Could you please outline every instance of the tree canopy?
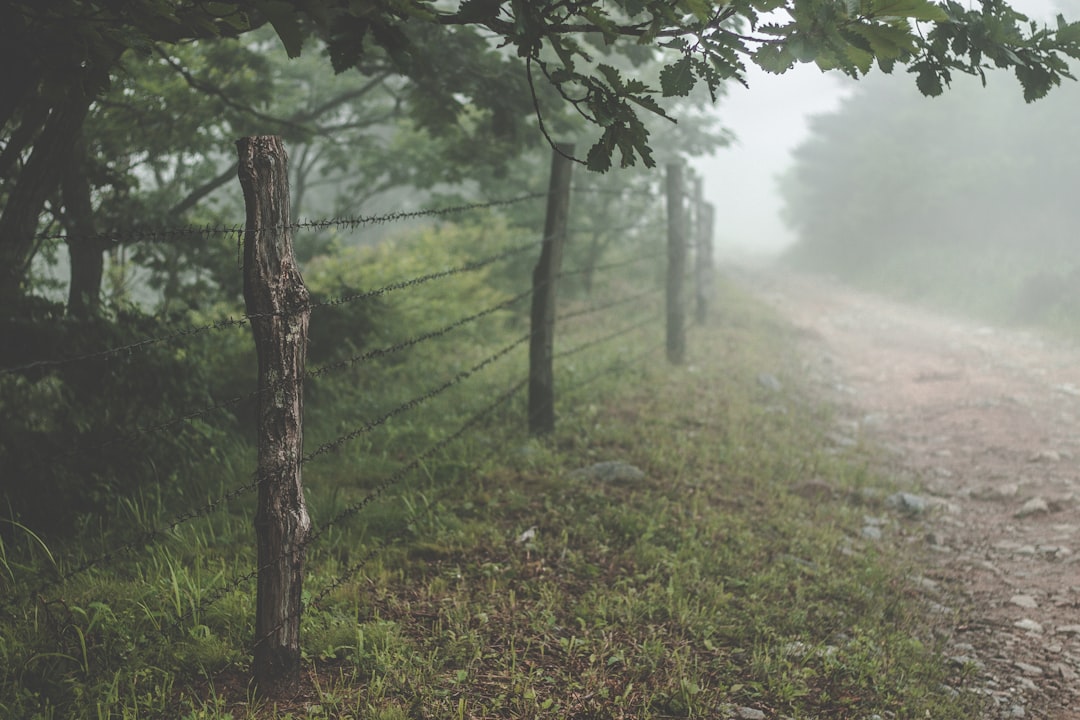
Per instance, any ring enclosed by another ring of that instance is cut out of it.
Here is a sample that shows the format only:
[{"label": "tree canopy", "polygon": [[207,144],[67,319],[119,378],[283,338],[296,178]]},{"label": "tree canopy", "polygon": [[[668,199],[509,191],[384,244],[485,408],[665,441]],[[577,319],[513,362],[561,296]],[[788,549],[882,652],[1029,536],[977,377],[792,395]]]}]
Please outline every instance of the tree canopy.
[{"label": "tree canopy", "polygon": [[[424,129],[452,127],[479,110],[495,136],[511,136],[518,131],[524,81],[542,132],[549,135],[558,112],[540,99],[548,92],[597,128],[582,160],[592,170],[607,171],[616,155],[621,166],[655,163],[647,116],[668,117],[666,99],[684,97],[699,85],[715,93],[725,81],[743,81],[747,62],[780,73],[803,61],[859,78],[876,65],[885,73],[906,64],[923,94],[940,94],[956,72],[983,75],[988,68],[1012,68],[1028,101],[1041,97],[1068,75],[1067,58],[1080,56],[1080,25],[1060,18],[1055,28],[1040,28],[1001,0],[982,0],[975,9],[954,1],[908,0],[602,0],[496,1],[374,0],[362,3],[339,0],[61,0],[13,0],[0,7],[0,57],[10,69],[0,93],[0,175],[4,180],[0,223],[0,303],[8,305],[20,297],[43,207],[50,202],[74,208],[87,206],[87,189],[73,169],[89,114],[110,87],[122,82],[126,67],[163,57],[159,48],[244,35],[270,25],[290,58],[321,47],[335,72],[385,73],[406,80],[412,118]],[[628,71],[614,57],[640,62],[662,58],[655,78]],[[90,223],[81,223],[80,235],[94,235]]]}]

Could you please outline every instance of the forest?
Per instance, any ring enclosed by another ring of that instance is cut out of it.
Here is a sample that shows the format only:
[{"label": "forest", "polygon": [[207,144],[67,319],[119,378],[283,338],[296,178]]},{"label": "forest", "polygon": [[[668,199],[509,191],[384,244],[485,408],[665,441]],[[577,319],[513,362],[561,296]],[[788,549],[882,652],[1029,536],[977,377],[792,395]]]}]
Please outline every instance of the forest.
[{"label": "forest", "polygon": [[786,218],[800,239],[785,259],[794,266],[830,273],[846,282],[886,291],[902,298],[998,322],[1045,326],[1076,336],[1080,305],[1076,279],[1080,260],[1072,235],[1078,219],[1075,206],[1061,199],[1077,178],[1071,158],[1077,141],[1067,130],[1080,88],[1070,82],[1044,100],[1028,106],[1001,83],[957,82],[949,93],[931,101],[886,75],[861,82],[836,112],[815,118],[809,139],[796,151],[795,163],[782,182]]},{"label": "forest", "polygon": [[[11,69],[0,85],[0,494],[0,715],[13,718],[476,717],[867,716],[963,716],[982,701],[963,689],[967,670],[942,664],[918,609],[894,592],[899,570],[847,543],[861,508],[810,502],[790,490],[810,467],[857,493],[887,484],[858,456],[825,452],[823,409],[795,390],[780,402],[768,394],[793,372],[789,341],[775,318],[725,283],[709,284],[708,192],[692,177],[673,191],[688,158],[719,151],[732,140],[715,109],[751,63],[777,74],[805,62],[856,78],[894,72],[923,96],[968,92],[958,77],[1009,69],[1013,94],[1035,102],[1070,80],[1068,60],[1080,56],[1080,23],[1037,26],[1000,0],[969,5],[925,0],[651,0],[519,2],[398,0],[130,0],[15,0],[0,7],[0,59]],[[271,381],[260,384],[252,329],[312,314],[304,349],[302,451],[286,460],[305,480],[292,502],[298,512],[298,575],[286,623],[258,632],[268,561],[255,548],[267,525],[261,503],[273,478],[258,469],[260,418],[285,393]],[[297,309],[260,315],[245,304],[246,211],[237,139],[273,135],[287,147],[289,196],[278,210],[310,296]],[[549,171],[561,158],[574,166],[558,286],[558,340],[544,350],[557,367],[557,430],[528,433],[523,389],[537,258],[552,247]],[[804,188],[829,188],[808,174],[827,170],[809,145],[787,192],[813,258],[826,256],[846,228],[816,226]],[[672,330],[690,333],[685,354],[672,352]],[[981,169],[959,162],[954,182]],[[894,206],[909,210],[925,200],[906,196]],[[1006,147],[992,171],[1008,173]],[[688,258],[672,242],[691,236]]]}]

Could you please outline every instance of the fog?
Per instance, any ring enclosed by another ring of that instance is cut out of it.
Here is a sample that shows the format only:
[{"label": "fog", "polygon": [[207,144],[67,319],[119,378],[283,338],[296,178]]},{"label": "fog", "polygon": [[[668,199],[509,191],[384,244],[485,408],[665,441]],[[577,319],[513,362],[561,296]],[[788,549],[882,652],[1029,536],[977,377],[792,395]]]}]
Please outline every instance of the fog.
[{"label": "fog", "polygon": [[[815,65],[800,65],[784,75],[770,75],[750,64],[748,75],[749,89],[735,84],[715,108],[725,126],[731,129],[737,138],[735,144],[711,157],[698,159],[693,164],[704,176],[710,199],[717,207],[716,252],[720,259],[744,259],[773,256],[793,243],[796,237],[781,218],[781,201],[778,191],[778,179],[792,164],[792,152],[808,137],[808,119],[815,115],[835,110],[857,82],[835,72],[823,73]],[[1062,12],[1070,21],[1079,19],[1076,6],[1070,9],[1068,0],[1011,0],[1011,5],[1041,23],[1052,23],[1055,13]],[[1024,104],[1019,86],[1009,71],[989,72],[989,82],[1007,85],[1014,90],[1019,104]],[[890,80],[915,86],[915,79],[898,66]]]}]

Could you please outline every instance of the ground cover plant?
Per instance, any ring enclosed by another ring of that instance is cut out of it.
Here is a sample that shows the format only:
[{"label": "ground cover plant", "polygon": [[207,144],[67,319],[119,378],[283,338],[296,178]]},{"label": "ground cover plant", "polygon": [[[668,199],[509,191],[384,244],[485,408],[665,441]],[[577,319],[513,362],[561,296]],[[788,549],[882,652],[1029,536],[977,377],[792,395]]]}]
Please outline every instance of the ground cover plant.
[{"label": "ground cover plant", "polygon": [[[0,716],[34,718],[333,718],[726,717],[756,710],[771,718],[976,717],[979,698],[964,691],[964,674],[935,654],[935,630],[909,588],[912,583],[905,559],[858,538],[863,515],[874,512],[889,483],[872,472],[866,455],[830,451],[824,439],[830,412],[801,390],[789,329],[728,284],[720,286],[708,324],[691,328],[687,365],[673,368],[663,359],[660,294],[611,313],[580,314],[562,324],[558,344],[559,424],[553,437],[528,438],[520,393],[483,416],[454,442],[439,442],[523,378],[523,354],[508,354],[467,383],[321,457],[304,471],[318,542],[310,546],[303,632],[305,683],[278,697],[256,697],[247,683],[254,614],[252,497],[234,497],[218,512],[178,525],[59,584],[50,582],[75,546],[97,547],[109,538],[164,526],[183,506],[151,487],[118,502],[110,515],[81,520],[70,538],[51,540],[10,522],[0,557],[4,598],[0,630]],[[402,387],[419,391],[499,350],[520,335],[519,318],[507,310],[444,351],[426,350],[409,362],[389,362],[364,383],[361,369],[319,392],[312,434],[329,437],[349,427],[344,405],[399,403]],[[213,501],[248,475],[250,452],[229,447],[209,468],[197,501]],[[597,478],[577,471],[610,460],[640,468],[641,477]],[[609,298],[642,289],[641,279],[608,283]],[[565,306],[568,316],[603,303],[580,297]],[[830,493],[800,493],[808,481],[822,481]],[[364,499],[396,472],[402,476],[369,502]]]}]

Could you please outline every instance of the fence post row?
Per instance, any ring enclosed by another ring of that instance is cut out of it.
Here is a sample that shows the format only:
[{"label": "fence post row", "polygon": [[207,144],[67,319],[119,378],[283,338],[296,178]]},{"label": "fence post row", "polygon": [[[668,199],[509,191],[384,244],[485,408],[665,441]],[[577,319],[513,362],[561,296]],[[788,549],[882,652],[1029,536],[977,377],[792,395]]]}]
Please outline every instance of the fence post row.
[{"label": "fence post row", "polygon": [[305,557],[305,542],[310,529],[301,480],[303,389],[309,316],[309,296],[294,256],[290,226],[290,204],[286,152],[280,137],[260,136],[238,139],[239,175],[246,206],[246,228],[244,238],[244,295],[258,356],[258,495],[255,525],[257,540],[257,600],[253,670],[258,688],[264,692],[298,680],[301,660],[300,637],[301,592]]},{"label": "fence post row", "polygon": [[529,361],[528,420],[529,432],[535,436],[553,432],[555,426],[553,356],[557,276],[560,271],[567,228],[574,145],[559,143],[553,149],[545,224],[540,257],[533,273],[533,283]]},{"label": "fence post row", "polygon": [[683,292],[686,261],[686,213],[684,204],[685,190],[683,162],[671,162],[666,167],[666,196],[668,227],[668,238],[667,251],[668,267],[666,291],[666,348],[668,360],[675,365],[684,362],[686,345],[684,296]]}]

